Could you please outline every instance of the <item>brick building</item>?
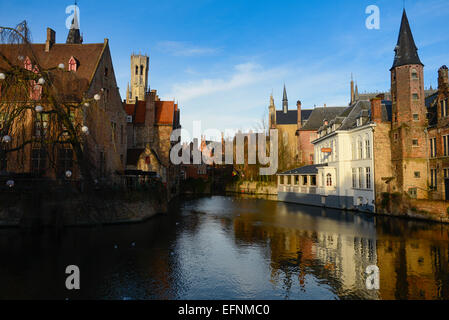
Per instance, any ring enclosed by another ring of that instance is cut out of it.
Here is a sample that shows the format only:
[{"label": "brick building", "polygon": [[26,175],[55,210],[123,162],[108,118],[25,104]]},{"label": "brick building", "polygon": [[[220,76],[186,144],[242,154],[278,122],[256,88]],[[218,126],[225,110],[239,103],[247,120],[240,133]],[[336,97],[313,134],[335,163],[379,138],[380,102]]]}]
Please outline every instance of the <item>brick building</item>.
[{"label": "brick building", "polygon": [[127,158],[127,170],[136,170],[148,173],[151,172],[159,175],[164,183],[174,183],[178,176],[177,169],[170,163],[170,151],[175,142],[171,142],[170,139],[173,130],[180,129],[180,111],[177,103],[173,101],[161,101],[156,90],[148,90],[148,57],[132,55],[131,60],[131,87],[128,86],[127,95],[127,100],[123,103],[127,116],[127,141],[128,145]]},{"label": "brick building", "polygon": [[[56,43],[56,33],[48,27],[46,43],[25,45],[17,44],[0,44],[0,52],[16,67],[31,71],[51,70],[52,84],[47,83],[51,90],[55,90],[57,102],[67,107],[78,104],[85,99],[92,99],[96,94],[100,100],[74,108],[70,113],[70,119],[75,127],[84,126],[89,130],[82,147],[87,153],[84,157],[89,160],[93,177],[99,181],[121,181],[116,172],[124,169],[126,153],[126,142],[125,135],[126,117],[122,104],[114,72],[108,38],[102,43],[84,44],[75,18],[65,43]],[[38,112],[30,109],[23,119],[23,137],[13,136],[9,148],[15,148],[20,144],[19,140],[33,142],[24,144],[22,149],[9,153],[1,159],[1,171],[12,173],[30,173],[55,179],[64,179],[67,171],[72,172],[71,179],[80,179],[80,171],[76,163],[77,159],[70,143],[64,143],[68,138],[61,123],[53,125],[50,120],[54,105],[42,95],[42,86],[36,85],[30,100],[26,104],[42,106],[42,111]],[[51,148],[37,140],[46,138],[49,134],[54,134],[60,129],[61,139],[56,148]],[[8,114],[0,114],[0,130],[15,130],[6,128]],[[0,62],[0,71],[7,72],[8,66]]]}]

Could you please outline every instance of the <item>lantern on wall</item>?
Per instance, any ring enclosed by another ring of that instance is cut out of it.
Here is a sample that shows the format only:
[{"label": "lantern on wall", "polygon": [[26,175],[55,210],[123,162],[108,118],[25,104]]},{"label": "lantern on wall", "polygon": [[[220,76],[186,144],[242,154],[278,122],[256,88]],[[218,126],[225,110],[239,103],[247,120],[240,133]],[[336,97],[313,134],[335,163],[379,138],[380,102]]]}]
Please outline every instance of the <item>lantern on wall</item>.
[{"label": "lantern on wall", "polygon": [[41,85],[45,84],[45,79],[44,78],[40,78],[38,81],[38,84]]},{"label": "lantern on wall", "polygon": [[7,135],[3,137],[2,140],[4,143],[10,143],[11,141],[11,137]]},{"label": "lantern on wall", "polygon": [[64,69],[65,67],[66,66],[62,63],[61,62],[58,66],[59,69]]},{"label": "lantern on wall", "polygon": [[88,134],[89,130],[87,126],[83,126],[81,129],[84,134]]},{"label": "lantern on wall", "polygon": [[95,100],[98,101],[102,98],[101,97],[100,94],[96,94],[94,97]]},{"label": "lantern on wall", "polygon": [[0,73],[0,80],[5,80],[6,79],[6,75],[4,73]]},{"label": "lantern on wall", "polygon": [[10,188],[14,187],[15,183],[13,180],[8,180],[6,183],[6,185]]},{"label": "lantern on wall", "polygon": [[43,111],[43,107],[39,105],[38,104],[35,108],[35,110],[38,114],[39,113]]},{"label": "lantern on wall", "polygon": [[67,170],[65,174],[67,178],[70,178],[72,176],[72,172],[69,170]]},{"label": "lantern on wall", "polygon": [[91,104],[87,102],[84,104],[85,107],[89,107],[90,105]]}]

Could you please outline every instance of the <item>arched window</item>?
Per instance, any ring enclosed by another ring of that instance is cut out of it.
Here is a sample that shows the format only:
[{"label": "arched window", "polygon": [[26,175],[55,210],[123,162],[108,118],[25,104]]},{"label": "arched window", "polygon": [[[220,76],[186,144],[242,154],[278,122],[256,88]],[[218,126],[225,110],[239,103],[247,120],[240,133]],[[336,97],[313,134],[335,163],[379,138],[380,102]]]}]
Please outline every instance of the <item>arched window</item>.
[{"label": "arched window", "polygon": [[140,75],[143,75],[144,67],[142,64],[140,67]]},{"label": "arched window", "polygon": [[358,159],[363,159],[363,141],[360,139],[358,142]]},{"label": "arched window", "polygon": [[139,69],[137,65],[135,69],[135,71],[136,69],[135,74],[138,75]]},{"label": "arched window", "polygon": [[332,186],[332,176],[329,172],[326,176],[326,184],[328,187]]},{"label": "arched window", "polygon": [[69,61],[68,64],[68,69],[69,71],[73,71],[76,72],[77,70],[78,65],[76,59],[72,56]]},{"label": "arched window", "polygon": [[368,137],[365,142],[365,150],[366,148],[365,152],[366,158],[369,159],[371,158],[371,154],[370,141]]}]

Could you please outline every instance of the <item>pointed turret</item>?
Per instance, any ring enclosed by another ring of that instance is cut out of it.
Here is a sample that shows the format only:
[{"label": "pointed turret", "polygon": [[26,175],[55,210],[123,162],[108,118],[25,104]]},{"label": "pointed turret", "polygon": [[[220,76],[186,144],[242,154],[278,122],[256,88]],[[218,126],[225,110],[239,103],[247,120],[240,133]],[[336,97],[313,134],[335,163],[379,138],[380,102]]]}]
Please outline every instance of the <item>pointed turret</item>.
[{"label": "pointed turret", "polygon": [[80,35],[79,23],[78,14],[75,6],[74,18],[73,18],[69,33],[66,42],[66,44],[82,44],[83,40],[81,34]]},{"label": "pointed turret", "polygon": [[353,75],[351,72],[351,83],[350,81],[351,96],[350,105],[352,105],[353,104],[355,100],[354,91],[354,86]]},{"label": "pointed turret", "polygon": [[286,113],[288,112],[288,101],[286,87],[284,83],[283,101],[282,99],[283,108],[283,112]]},{"label": "pointed turret", "polygon": [[405,9],[404,8],[401,24],[398,40],[395,50],[395,56],[393,65],[392,69],[399,66],[416,64],[423,65],[418,55],[418,50],[415,43],[411,29],[409,23]]}]

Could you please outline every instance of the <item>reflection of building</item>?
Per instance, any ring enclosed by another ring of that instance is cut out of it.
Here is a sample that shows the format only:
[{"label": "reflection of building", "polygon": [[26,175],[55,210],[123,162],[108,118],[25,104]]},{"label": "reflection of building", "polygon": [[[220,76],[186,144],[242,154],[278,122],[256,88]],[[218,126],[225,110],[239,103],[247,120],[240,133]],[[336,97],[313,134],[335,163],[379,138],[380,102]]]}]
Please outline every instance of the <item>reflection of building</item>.
[{"label": "reflection of building", "polygon": [[[410,230],[409,226],[395,232],[398,236],[392,236],[378,232],[377,250],[378,260],[380,271],[380,297],[385,300],[400,299],[424,299],[429,300],[442,299],[447,299],[449,293],[448,289],[449,280],[449,276],[447,271],[449,267],[449,239],[447,233],[442,233],[439,226],[433,225],[419,231],[414,231],[413,234],[409,234]],[[382,223],[378,226],[382,227]]]},{"label": "reflection of building", "polygon": [[[282,281],[287,291],[293,290],[296,280],[299,286],[307,290],[305,282],[307,274],[313,274],[320,282],[329,285],[332,291],[341,298],[359,298],[378,299],[378,291],[367,291],[365,282],[366,278],[365,270],[368,265],[377,265],[376,242],[374,225],[369,221],[362,220],[355,215],[345,223],[336,219],[317,214],[321,209],[310,209],[314,213],[308,214],[296,211],[289,212],[288,207],[276,208],[266,208],[267,212],[275,212],[272,222],[258,225],[255,216],[242,214],[233,221],[236,240],[254,243],[263,243],[268,245],[271,262],[271,282],[276,283]],[[294,225],[299,221],[298,225]]]}]

